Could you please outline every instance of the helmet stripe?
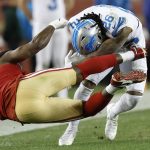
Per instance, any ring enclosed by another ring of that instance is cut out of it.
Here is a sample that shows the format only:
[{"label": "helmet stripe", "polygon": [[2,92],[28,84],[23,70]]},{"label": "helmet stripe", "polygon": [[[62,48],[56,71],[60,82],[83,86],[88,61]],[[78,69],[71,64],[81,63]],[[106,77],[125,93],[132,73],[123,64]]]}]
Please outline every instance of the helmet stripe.
[{"label": "helmet stripe", "polygon": [[72,44],[76,51],[79,52],[80,52],[80,49],[78,45],[78,42],[77,42],[79,30],[85,26],[90,22],[94,23],[93,22],[95,21],[89,19],[88,20],[80,22],[74,29],[72,37]]}]

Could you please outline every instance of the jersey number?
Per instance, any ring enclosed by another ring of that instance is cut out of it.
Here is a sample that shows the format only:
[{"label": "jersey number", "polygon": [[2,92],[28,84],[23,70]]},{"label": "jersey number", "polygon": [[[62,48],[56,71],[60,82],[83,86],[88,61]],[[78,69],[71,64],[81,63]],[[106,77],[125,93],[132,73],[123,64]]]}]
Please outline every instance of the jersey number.
[{"label": "jersey number", "polygon": [[50,0],[50,3],[48,7],[50,10],[55,10],[57,7],[57,0]]},{"label": "jersey number", "polygon": [[104,27],[108,30],[110,29],[111,25],[112,21],[113,23],[114,17],[113,16],[107,15],[105,18],[105,20],[103,22]]}]

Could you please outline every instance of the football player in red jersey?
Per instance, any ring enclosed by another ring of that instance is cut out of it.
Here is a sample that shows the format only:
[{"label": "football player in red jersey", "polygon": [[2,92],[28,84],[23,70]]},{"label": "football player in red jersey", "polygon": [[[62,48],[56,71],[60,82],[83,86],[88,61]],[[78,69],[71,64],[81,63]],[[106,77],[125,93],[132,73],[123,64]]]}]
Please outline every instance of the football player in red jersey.
[{"label": "football player in red jersey", "polygon": [[[136,52],[132,51],[122,54],[114,54],[102,56],[97,56],[90,58],[85,59],[79,63],[75,63],[72,68],[50,69],[24,75],[19,63],[24,60],[34,55],[46,46],[49,42],[55,30],[56,29],[64,27],[68,22],[64,19],[59,19],[52,22],[35,37],[34,37],[32,41],[12,51],[1,51],[0,54],[0,120],[8,119],[13,120],[24,123],[37,123],[56,122],[67,121],[75,119],[84,118],[89,116],[94,115],[105,107],[112,97],[112,94],[118,86],[122,85],[124,80],[128,81],[137,82],[142,82],[145,78],[145,74],[139,71],[133,72],[124,76],[118,74],[113,76],[112,83],[106,91],[96,93],[91,96],[87,102],[83,102],[80,100],[74,100],[66,98],[54,97],[52,96],[64,88],[75,84],[86,78],[90,74],[97,73],[102,71],[117,64],[125,61],[143,57],[145,56],[144,50],[140,49],[135,49]],[[98,62],[105,62],[100,65]]]}]

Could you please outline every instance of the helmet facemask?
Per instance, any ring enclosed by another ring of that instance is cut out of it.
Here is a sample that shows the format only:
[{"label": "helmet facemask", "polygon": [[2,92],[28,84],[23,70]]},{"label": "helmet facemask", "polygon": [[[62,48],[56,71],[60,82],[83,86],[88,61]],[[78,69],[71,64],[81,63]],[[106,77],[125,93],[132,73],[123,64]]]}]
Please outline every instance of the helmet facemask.
[{"label": "helmet facemask", "polygon": [[72,42],[74,49],[80,53],[80,54],[85,55],[86,55],[95,51],[99,48],[103,41],[103,39],[100,28],[99,27],[94,21],[90,19],[85,19],[87,20],[82,20],[77,26],[74,31],[72,37]]}]

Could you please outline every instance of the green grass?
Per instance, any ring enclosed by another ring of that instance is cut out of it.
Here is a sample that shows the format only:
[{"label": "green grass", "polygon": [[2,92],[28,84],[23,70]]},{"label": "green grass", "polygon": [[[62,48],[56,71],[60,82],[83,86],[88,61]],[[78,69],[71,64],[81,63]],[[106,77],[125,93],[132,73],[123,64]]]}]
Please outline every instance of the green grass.
[{"label": "green grass", "polygon": [[150,148],[150,110],[146,110],[142,111],[139,111],[130,113],[126,113],[120,116],[119,121],[119,125],[118,134],[114,142],[105,139],[104,134],[105,118],[99,118],[99,117],[88,120],[82,121],[79,127],[79,131],[75,140],[74,144],[71,146],[65,146],[59,147],[57,144],[59,138],[64,131],[66,127],[66,125],[51,127],[44,129],[27,132],[15,134],[13,135],[0,137],[0,150],[149,150]]}]

